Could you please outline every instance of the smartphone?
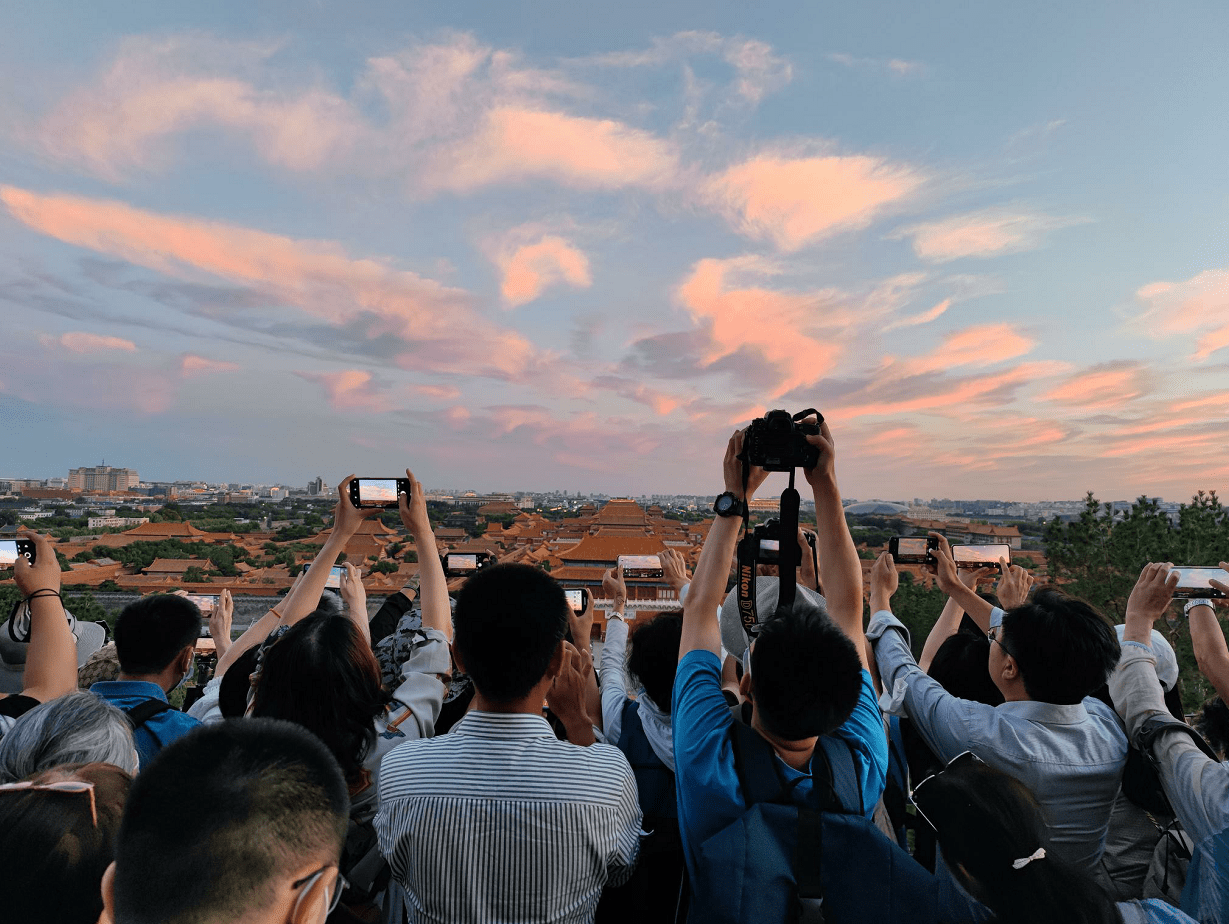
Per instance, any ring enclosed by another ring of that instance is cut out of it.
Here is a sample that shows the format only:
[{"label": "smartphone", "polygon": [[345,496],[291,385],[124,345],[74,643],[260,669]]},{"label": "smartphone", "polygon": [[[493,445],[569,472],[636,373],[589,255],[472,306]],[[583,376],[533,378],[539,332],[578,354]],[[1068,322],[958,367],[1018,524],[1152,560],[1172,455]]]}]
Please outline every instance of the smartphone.
[{"label": "smartphone", "polygon": [[1009,546],[1004,544],[995,544],[993,545],[958,545],[952,547],[953,560],[958,565],[971,565],[979,567],[988,565],[999,566],[999,558],[1006,559],[1009,563],[1011,550]]},{"label": "smartphone", "polygon": [[589,605],[590,597],[589,591],[585,588],[565,589],[565,594],[569,604],[576,615],[583,615],[587,610]]},{"label": "smartphone", "polygon": [[655,555],[619,555],[617,561],[625,578],[660,579],[664,577],[664,572],[659,558]]},{"label": "smartphone", "polygon": [[329,575],[326,581],[325,587],[331,589],[339,589],[341,578],[345,570],[343,566],[335,566],[330,569]]},{"label": "smartphone", "polygon": [[1227,597],[1225,593],[1211,586],[1210,581],[1215,579],[1219,582],[1229,584],[1229,574],[1217,567],[1200,568],[1184,566],[1172,569],[1179,573],[1179,582],[1173,596],[1179,599],[1222,598]]},{"label": "smartphone", "polygon": [[888,550],[894,562],[906,564],[928,564],[934,561],[932,550],[939,548],[939,541],[937,537],[893,537],[889,539]]},{"label": "smartphone", "polygon": [[21,556],[27,557],[31,565],[35,563],[35,547],[32,540],[24,539],[2,539],[0,543],[0,568],[11,568]]},{"label": "smartphone", "polygon": [[479,565],[477,554],[454,553],[446,553],[444,557],[444,568],[447,573],[468,574],[477,570]]},{"label": "smartphone", "polygon": [[396,509],[398,505],[398,493],[404,493],[409,498],[411,486],[409,480],[404,478],[356,478],[351,481],[349,488],[350,502],[357,508],[373,508]]},{"label": "smartphone", "polygon": [[188,593],[186,598],[197,606],[203,616],[208,617],[212,614],[217,605],[218,595],[196,594]]}]

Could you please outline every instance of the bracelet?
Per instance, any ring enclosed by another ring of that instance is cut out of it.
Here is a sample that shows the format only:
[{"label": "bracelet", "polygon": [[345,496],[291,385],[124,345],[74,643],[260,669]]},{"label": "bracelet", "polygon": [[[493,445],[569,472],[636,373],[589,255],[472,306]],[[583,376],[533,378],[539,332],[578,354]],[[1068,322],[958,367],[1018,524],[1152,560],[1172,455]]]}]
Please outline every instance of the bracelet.
[{"label": "bracelet", "polygon": [[27,597],[25,597],[23,602],[28,602],[35,599],[51,596],[62,599],[60,592],[49,588],[45,588],[34,591]]}]

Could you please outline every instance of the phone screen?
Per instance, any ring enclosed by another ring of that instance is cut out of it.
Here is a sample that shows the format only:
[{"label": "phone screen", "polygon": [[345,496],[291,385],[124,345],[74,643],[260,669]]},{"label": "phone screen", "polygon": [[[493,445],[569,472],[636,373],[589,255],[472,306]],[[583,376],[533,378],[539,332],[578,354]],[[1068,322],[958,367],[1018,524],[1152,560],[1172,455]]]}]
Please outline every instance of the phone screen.
[{"label": "phone screen", "polygon": [[16,540],[8,539],[0,540],[0,567],[7,567],[12,565],[17,561],[18,555],[17,544]]},{"label": "phone screen", "polygon": [[1216,580],[1223,583],[1229,583],[1229,574],[1219,568],[1176,568],[1172,570],[1179,572],[1179,581],[1177,586],[1181,588],[1213,590],[1209,581]]},{"label": "phone screen", "polygon": [[579,613],[583,612],[585,608],[585,593],[583,589],[570,589],[565,591],[568,602],[574,612]]},{"label": "phone screen", "polygon": [[326,581],[325,588],[339,589],[341,577],[344,572],[344,567],[340,566],[335,566],[331,568],[329,576]]},{"label": "phone screen", "polygon": [[397,479],[360,479],[358,485],[359,501],[360,505],[373,505],[397,504]]},{"label": "phone screen", "polygon": [[197,606],[203,615],[209,616],[214,610],[218,599],[218,595],[191,594],[187,594],[186,598]]},{"label": "phone screen", "polygon": [[908,538],[902,537],[897,539],[897,548],[898,554],[912,557],[921,556],[925,556],[928,550],[928,538]]},{"label": "phone screen", "polygon": [[664,576],[661,563],[658,557],[654,555],[622,555],[618,557],[618,563],[622,566],[624,577],[652,578]]},{"label": "phone screen", "polygon": [[1010,561],[1010,546],[1001,545],[960,545],[952,547],[953,558],[956,563],[983,564],[998,565],[1000,557]]},{"label": "phone screen", "polygon": [[449,570],[464,571],[469,571],[476,570],[478,565],[476,554],[463,554],[449,553],[447,557],[447,566]]}]

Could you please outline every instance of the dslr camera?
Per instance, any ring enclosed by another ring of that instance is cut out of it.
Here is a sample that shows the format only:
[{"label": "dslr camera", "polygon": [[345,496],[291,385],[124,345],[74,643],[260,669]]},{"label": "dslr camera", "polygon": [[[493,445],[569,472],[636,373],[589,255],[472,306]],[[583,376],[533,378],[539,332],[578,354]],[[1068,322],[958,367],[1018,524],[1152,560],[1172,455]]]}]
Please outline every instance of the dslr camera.
[{"label": "dslr camera", "polygon": [[[756,550],[756,564],[776,565],[780,563],[781,553],[782,531],[780,522],[778,518],[771,518],[754,528],[752,535]],[[814,533],[808,530],[803,530],[804,536],[810,547],[812,556],[816,558],[816,537]]]},{"label": "dslr camera", "polygon": [[[745,431],[742,457],[748,465],[758,466],[769,472],[789,472],[798,467],[807,469],[816,467],[819,460],[819,449],[806,440],[807,435],[819,435],[824,416],[812,407],[792,415],[784,410],[772,410],[763,417],[755,419]],[[804,418],[814,415],[815,422],[802,422]]]}]

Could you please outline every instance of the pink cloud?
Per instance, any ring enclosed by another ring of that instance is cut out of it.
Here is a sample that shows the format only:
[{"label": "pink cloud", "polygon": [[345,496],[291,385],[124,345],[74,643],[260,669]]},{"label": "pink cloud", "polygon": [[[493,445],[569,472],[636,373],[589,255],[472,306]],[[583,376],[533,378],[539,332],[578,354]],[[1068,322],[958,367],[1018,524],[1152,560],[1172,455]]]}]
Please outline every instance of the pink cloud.
[{"label": "pink cloud", "polygon": [[296,374],[305,379],[319,384],[324,388],[332,409],[343,411],[352,410],[382,413],[392,409],[392,405],[383,394],[376,389],[373,383],[371,373],[360,370],[345,370],[332,373],[322,373],[300,372]]},{"label": "pink cloud", "polygon": [[1139,322],[1146,335],[1156,338],[1205,331],[1196,344],[1192,360],[1201,361],[1229,345],[1229,269],[1215,269],[1203,272],[1183,282],[1155,282],[1140,288],[1135,297],[1146,309]]},{"label": "pink cloud", "polygon": [[114,351],[135,352],[137,348],[132,341],[118,337],[102,335],[86,332],[69,332],[62,335],[58,341],[61,346],[73,352],[81,354]]},{"label": "pink cloud", "polygon": [[860,155],[796,157],[783,154],[762,154],[709,180],[703,193],[709,203],[726,217],[737,230],[752,238],[769,240],[781,250],[791,252],[834,232],[867,226],[885,207],[912,194],[923,180],[911,167],[889,163],[880,158]]},{"label": "pink cloud", "polygon": [[945,313],[952,304],[952,299],[948,298],[943,300],[925,312],[899,319],[887,325],[883,330],[887,331],[908,326],[915,326],[931,322]]},{"label": "pink cloud", "polygon": [[180,362],[181,372],[186,376],[216,373],[222,373],[238,371],[240,367],[237,363],[219,360],[214,360],[188,353],[183,355]]},{"label": "pink cloud", "polygon": [[369,339],[399,337],[407,346],[397,361],[413,371],[458,372],[504,378],[520,377],[534,371],[547,359],[521,334],[495,326],[475,312],[466,293],[376,259],[350,257],[341,245],[331,242],[299,240],[242,227],[139,210],[119,202],[60,195],[44,195],[0,185],[0,200],[18,221],[50,237],[180,278],[214,277],[253,288],[282,305],[292,306],[306,315],[338,327],[363,330]]},{"label": "pink cloud", "polygon": [[549,286],[565,283],[578,288],[588,288],[592,283],[588,258],[584,253],[559,236],[545,235],[535,242],[522,245],[500,255],[497,261],[503,274],[501,293],[507,304],[514,306],[533,301]]},{"label": "pink cloud", "polygon": [[1005,323],[974,326],[947,334],[937,348],[924,356],[899,360],[889,357],[882,372],[889,377],[896,378],[965,366],[984,367],[1027,354],[1035,347],[1037,341],[1020,333],[1010,325]]},{"label": "pink cloud", "polygon": [[950,217],[936,222],[923,223],[900,229],[889,236],[893,239],[912,237],[914,250],[918,257],[933,262],[945,262],[965,257],[990,257],[1033,249],[1040,246],[1047,232],[1083,223],[1088,219],[1055,217],[1026,211],[995,208]]},{"label": "pink cloud", "polygon": [[1041,396],[1043,400],[1087,410],[1121,407],[1147,395],[1150,389],[1148,372],[1139,362],[1105,364],[1077,374]]},{"label": "pink cloud", "polygon": [[1022,364],[1000,373],[969,376],[960,379],[931,382],[917,392],[891,397],[881,395],[882,387],[877,383],[865,391],[824,411],[836,420],[847,421],[860,416],[877,416],[926,411],[948,415],[955,415],[967,410],[968,405],[991,403],[1005,403],[1004,399],[994,397],[1010,389],[1030,384],[1064,369],[1065,364],[1054,362],[1035,362]]},{"label": "pink cloud", "polygon": [[665,186],[677,169],[677,157],[670,144],[649,133],[614,120],[578,117],[558,112],[505,106],[490,110],[477,133],[438,155],[422,180],[429,188],[463,193],[495,183],[547,180],[583,189],[614,189],[637,186],[655,188]]}]

